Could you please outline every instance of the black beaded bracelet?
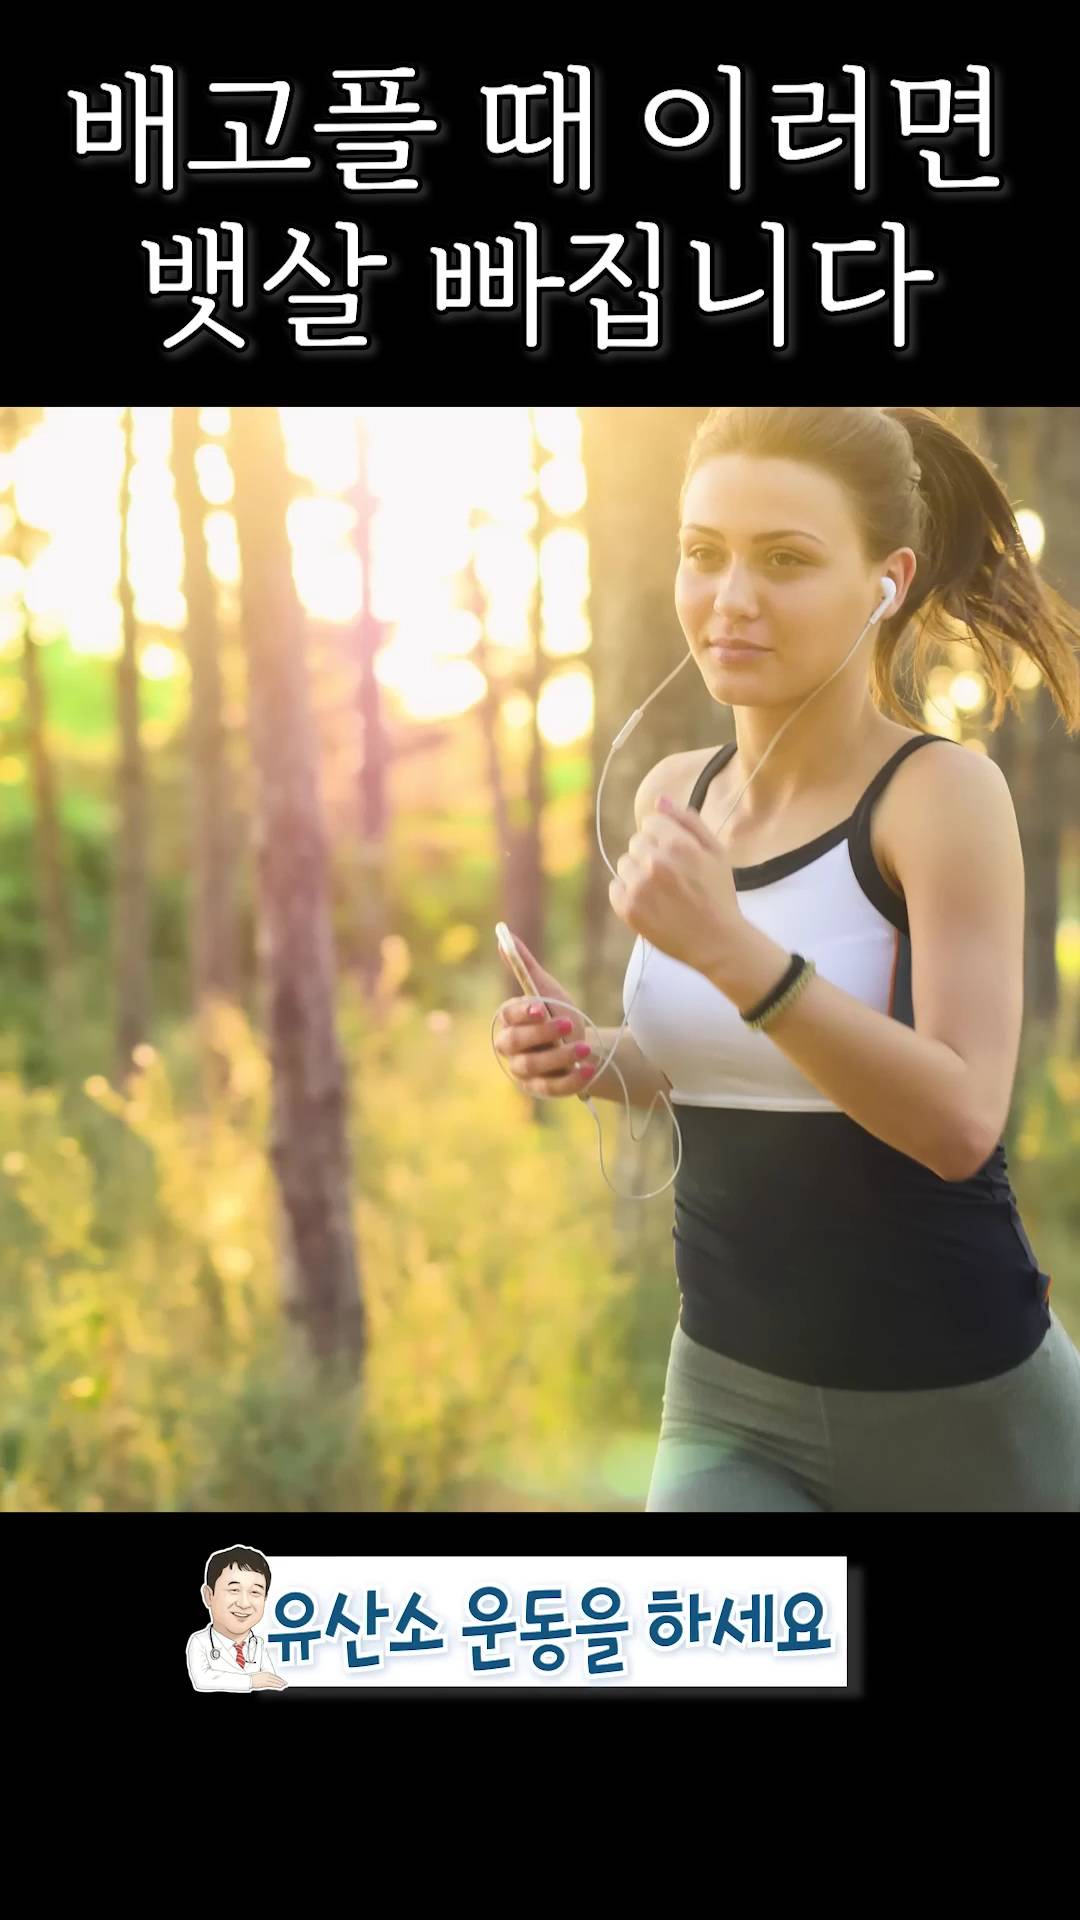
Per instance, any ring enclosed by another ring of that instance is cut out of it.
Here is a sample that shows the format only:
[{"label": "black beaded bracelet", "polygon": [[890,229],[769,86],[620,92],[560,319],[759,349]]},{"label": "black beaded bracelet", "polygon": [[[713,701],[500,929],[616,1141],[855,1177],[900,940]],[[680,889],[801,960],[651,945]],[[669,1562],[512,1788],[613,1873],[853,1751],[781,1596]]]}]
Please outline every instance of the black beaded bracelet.
[{"label": "black beaded bracelet", "polygon": [[778,984],[756,1005],[740,1016],[748,1026],[756,1026],[784,999],[806,971],[814,971],[814,962],[808,962],[801,954],[794,953],[788,968]]}]

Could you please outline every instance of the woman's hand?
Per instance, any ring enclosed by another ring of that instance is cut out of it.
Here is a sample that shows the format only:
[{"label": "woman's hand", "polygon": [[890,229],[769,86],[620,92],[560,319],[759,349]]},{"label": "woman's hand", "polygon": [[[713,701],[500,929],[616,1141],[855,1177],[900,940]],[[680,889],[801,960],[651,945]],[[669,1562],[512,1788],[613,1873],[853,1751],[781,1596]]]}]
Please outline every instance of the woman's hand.
[{"label": "woman's hand", "polygon": [[614,910],[630,929],[662,951],[705,974],[719,963],[746,924],[739,908],[730,862],[712,831],[704,825],[697,810],[675,805],[667,795],[659,796],[658,811],[649,813],[633,836],[609,886],[609,899]]},{"label": "woman's hand", "polygon": [[499,1009],[500,1023],[495,1033],[493,1046],[507,1061],[509,1071],[525,1092],[555,1098],[581,1094],[598,1062],[585,1040],[586,1024],[581,1015],[572,1015],[566,1007],[555,1007],[553,1015],[543,1006],[539,1016],[531,1016],[528,1008],[545,1000],[570,1001],[572,997],[564,986],[538,963],[523,942],[515,936],[517,948],[539,990],[538,995],[506,1000]]}]

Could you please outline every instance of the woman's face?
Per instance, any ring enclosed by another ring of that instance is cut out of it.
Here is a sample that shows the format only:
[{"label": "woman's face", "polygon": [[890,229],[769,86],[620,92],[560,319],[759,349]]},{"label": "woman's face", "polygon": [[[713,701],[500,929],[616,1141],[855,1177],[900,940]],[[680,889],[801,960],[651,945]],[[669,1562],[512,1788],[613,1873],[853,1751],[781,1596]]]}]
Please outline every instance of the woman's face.
[{"label": "woman's face", "polygon": [[[708,460],[692,476],[683,505],[675,599],[678,618],[708,687],[719,702],[734,705],[783,703],[820,683],[840,663],[879,602],[884,564],[875,566],[864,558],[848,500],[840,484],[822,471],[793,460],[731,453]],[[762,650],[727,656],[716,646],[722,639],[751,642]],[[901,590],[892,606],[897,609],[907,583],[903,568],[891,568]]]}]

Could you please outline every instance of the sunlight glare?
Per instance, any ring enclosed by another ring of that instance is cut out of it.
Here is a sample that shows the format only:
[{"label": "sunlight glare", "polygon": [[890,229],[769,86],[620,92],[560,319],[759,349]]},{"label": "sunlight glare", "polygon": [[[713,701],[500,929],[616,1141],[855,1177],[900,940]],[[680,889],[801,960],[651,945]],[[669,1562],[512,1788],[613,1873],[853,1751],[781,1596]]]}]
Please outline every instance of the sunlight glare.
[{"label": "sunlight glare", "polygon": [[988,684],[982,674],[976,671],[960,673],[953,678],[950,691],[950,698],[955,709],[965,713],[977,712],[985,705],[989,696]]},{"label": "sunlight glare", "polygon": [[538,724],[542,738],[551,746],[564,746],[587,736],[593,724],[593,691],[591,675],[583,669],[558,674],[547,681],[541,690],[538,705]]},{"label": "sunlight glare", "polygon": [[142,649],[139,660],[139,670],[144,677],[157,681],[172,679],[184,666],[183,658],[176,649],[163,643],[154,642]]},{"label": "sunlight glare", "polygon": [[195,466],[199,489],[205,501],[212,506],[223,506],[232,500],[235,491],[234,478],[226,450],[223,446],[204,443],[195,450]]},{"label": "sunlight glare", "polygon": [[1020,533],[1030,558],[1036,564],[1041,560],[1045,545],[1045,525],[1041,516],[1034,509],[1020,508],[1015,516]]},{"label": "sunlight glare", "polygon": [[[301,482],[287,512],[297,592],[311,617],[334,624],[354,622],[363,605],[364,583],[358,545],[360,455],[366,451],[370,504],[370,609],[387,633],[376,657],[378,678],[416,720],[459,714],[486,696],[487,684],[470,657],[486,636],[496,672],[531,653],[539,581],[543,653],[550,658],[586,655],[589,647],[587,545],[579,527],[562,523],[546,533],[537,557],[538,500],[565,523],[579,513],[584,499],[580,420],[577,408],[463,407],[448,408],[304,407],[279,409],[288,468]],[[121,408],[48,408],[7,463],[17,515],[47,537],[24,574],[10,555],[0,565],[0,598],[23,589],[38,639],[65,634],[75,651],[113,659],[122,645],[118,584],[121,546],[118,510],[124,457]],[[141,669],[148,678],[169,677],[186,668],[186,657],[166,642],[185,625],[182,537],[171,462],[173,409],[132,409],[134,452],[128,530],[136,619],[155,636],[142,652]],[[202,408],[196,462],[209,570],[222,595],[221,616],[233,618],[240,567],[226,408]],[[543,725],[576,739],[584,710],[585,668],[550,681],[543,700]],[[19,646],[21,618],[4,604],[4,643]]]}]

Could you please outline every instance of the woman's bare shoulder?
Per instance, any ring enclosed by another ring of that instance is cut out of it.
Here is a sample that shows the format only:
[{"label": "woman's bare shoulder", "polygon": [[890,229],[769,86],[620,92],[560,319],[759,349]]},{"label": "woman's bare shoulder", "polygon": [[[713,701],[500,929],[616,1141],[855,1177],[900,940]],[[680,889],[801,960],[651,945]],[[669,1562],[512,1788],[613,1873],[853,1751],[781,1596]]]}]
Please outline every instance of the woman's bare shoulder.
[{"label": "woman's bare shoulder", "polygon": [[661,792],[668,791],[679,804],[685,806],[688,802],[697,778],[702,769],[718,750],[715,746],[681,751],[667,756],[658,762],[646,773],[639,786],[635,798],[635,819],[639,828],[645,815],[654,809],[656,800]]}]

